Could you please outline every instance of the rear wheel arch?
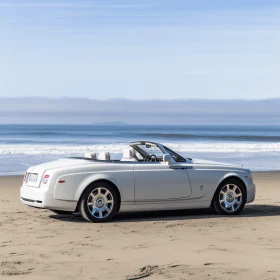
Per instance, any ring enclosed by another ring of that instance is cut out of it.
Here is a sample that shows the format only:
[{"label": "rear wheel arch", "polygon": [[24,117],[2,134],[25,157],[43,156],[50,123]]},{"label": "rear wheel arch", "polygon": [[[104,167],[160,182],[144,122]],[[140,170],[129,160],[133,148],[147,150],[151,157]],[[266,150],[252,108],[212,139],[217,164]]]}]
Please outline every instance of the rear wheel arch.
[{"label": "rear wheel arch", "polygon": [[93,181],[85,187],[79,198],[79,200],[76,207],[75,212],[78,212],[81,199],[86,190],[94,184],[95,184],[99,182],[104,182],[108,184],[113,187],[116,191],[119,201],[119,206],[118,204],[117,212],[119,211],[121,204],[121,196],[120,192],[118,188],[112,181],[105,179],[100,179]]}]

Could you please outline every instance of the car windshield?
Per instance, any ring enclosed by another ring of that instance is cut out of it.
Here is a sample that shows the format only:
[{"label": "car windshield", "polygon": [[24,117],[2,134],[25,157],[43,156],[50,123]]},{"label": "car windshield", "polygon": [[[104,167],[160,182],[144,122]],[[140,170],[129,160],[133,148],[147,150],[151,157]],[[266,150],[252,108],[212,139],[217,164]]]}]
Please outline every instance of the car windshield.
[{"label": "car windshield", "polygon": [[135,144],[133,145],[134,149],[140,153],[144,158],[148,156],[155,155],[158,157],[156,158],[162,158],[164,153],[163,152],[156,144],[150,143],[142,143],[140,144]]},{"label": "car windshield", "polygon": [[[142,142],[136,143],[136,142],[131,145],[143,158],[144,159],[152,155],[154,155],[156,156],[158,161],[162,161],[164,153],[161,149],[156,143]],[[177,162],[186,162],[186,159],[177,153],[170,149],[165,146],[162,147],[172,156],[172,158]],[[138,155],[136,159],[141,160],[141,159]]]}]

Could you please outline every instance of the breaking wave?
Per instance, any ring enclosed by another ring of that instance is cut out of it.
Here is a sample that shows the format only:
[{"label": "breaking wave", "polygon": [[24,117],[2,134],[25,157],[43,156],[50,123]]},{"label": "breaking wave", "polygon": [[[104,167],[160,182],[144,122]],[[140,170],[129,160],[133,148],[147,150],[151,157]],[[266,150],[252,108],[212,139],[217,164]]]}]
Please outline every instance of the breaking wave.
[{"label": "breaking wave", "polygon": [[[89,152],[99,152],[106,151],[117,154],[122,153],[123,149],[127,147],[127,144],[107,144],[95,145],[76,145],[78,146],[70,145],[17,145],[5,144],[0,145],[0,155],[16,154],[29,155],[46,155],[46,154],[50,155],[55,154],[60,155],[64,155],[79,154]],[[224,153],[229,152],[229,153],[236,152],[246,153],[271,152],[280,152],[280,143],[257,143],[251,142],[247,143],[233,142],[221,142],[193,143],[189,142],[190,143],[165,143],[163,144],[178,152],[199,152],[208,153],[213,152],[217,153],[222,152]]]}]

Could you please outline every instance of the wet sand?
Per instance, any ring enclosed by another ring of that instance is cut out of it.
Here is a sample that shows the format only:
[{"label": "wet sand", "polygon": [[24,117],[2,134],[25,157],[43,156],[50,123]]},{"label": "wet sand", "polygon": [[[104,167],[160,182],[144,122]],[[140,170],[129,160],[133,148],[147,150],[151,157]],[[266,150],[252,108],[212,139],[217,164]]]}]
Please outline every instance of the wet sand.
[{"label": "wet sand", "polygon": [[280,172],[259,172],[254,174],[254,178],[257,185],[257,196],[255,202],[246,206],[242,214],[234,217],[228,217],[216,215],[210,209],[202,210],[168,211],[147,213],[127,213],[119,214],[115,220],[106,224],[99,224],[87,223],[77,215],[57,215],[48,210],[35,209],[21,204],[19,200],[19,188],[23,177],[0,177],[0,279],[142,279],[206,279],[280,279]]}]

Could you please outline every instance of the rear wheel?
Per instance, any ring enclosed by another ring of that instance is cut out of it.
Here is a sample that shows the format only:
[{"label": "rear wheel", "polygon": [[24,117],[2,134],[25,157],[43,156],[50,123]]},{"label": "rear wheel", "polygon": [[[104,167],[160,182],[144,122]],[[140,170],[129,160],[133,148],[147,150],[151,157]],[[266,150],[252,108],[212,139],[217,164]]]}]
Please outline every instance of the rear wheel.
[{"label": "rear wheel", "polygon": [[245,205],[247,198],[246,191],[244,185],[239,181],[235,179],[228,179],[223,182],[218,188],[214,197],[213,203],[213,207],[216,212],[220,214],[231,215],[235,215],[241,212],[243,209]]},{"label": "rear wheel", "polygon": [[83,218],[88,221],[95,222],[105,222],[109,221],[114,217],[120,203],[115,188],[106,182],[96,182],[88,187],[82,195],[80,202],[80,213]]}]

